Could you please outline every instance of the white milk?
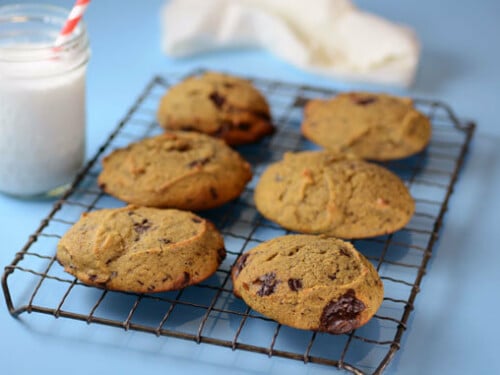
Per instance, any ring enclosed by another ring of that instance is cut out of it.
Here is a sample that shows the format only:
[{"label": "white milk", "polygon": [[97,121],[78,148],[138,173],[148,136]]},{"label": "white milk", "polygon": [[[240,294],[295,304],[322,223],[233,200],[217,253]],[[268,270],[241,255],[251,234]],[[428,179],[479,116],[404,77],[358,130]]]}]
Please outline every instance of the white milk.
[{"label": "white milk", "polygon": [[0,6],[0,192],[18,196],[52,195],[57,189],[71,182],[83,164],[85,143],[85,82],[86,68],[90,53],[86,29],[81,21],[74,31],[70,39],[55,49],[53,45],[70,11],[52,6],[36,4],[18,4],[16,5]]},{"label": "white milk", "polygon": [[55,188],[71,182],[82,165],[84,157],[85,133],[85,65],[70,72],[40,78],[35,76],[45,76],[51,73],[64,71],[63,62],[53,61],[46,61],[42,63],[22,63],[23,78],[7,78],[0,73],[0,191],[14,195],[35,195],[45,193]]}]

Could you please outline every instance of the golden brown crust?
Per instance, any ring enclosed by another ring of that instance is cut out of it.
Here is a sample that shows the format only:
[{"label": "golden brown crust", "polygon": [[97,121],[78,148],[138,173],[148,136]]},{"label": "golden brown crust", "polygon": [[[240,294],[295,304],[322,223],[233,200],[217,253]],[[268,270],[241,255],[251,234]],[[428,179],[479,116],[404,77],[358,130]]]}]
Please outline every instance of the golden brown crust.
[{"label": "golden brown crust", "polygon": [[217,207],[239,196],[252,176],[250,165],[236,152],[222,141],[199,133],[189,132],[168,132],[152,138],[148,138],[115,151],[103,159],[103,170],[99,176],[98,183],[104,191],[126,202],[143,206],[176,208],[190,210],[201,210]]},{"label": "golden brown crust", "polygon": [[274,128],[270,121],[271,117],[268,102],[249,81],[220,73],[209,72],[202,75],[189,78],[175,86],[171,87],[161,100],[157,115],[158,122],[164,128],[174,130],[186,130],[200,132],[223,139],[230,145],[238,145],[255,142],[265,136],[273,133]]},{"label": "golden brown crust", "polygon": [[83,214],[80,219],[59,241],[57,251],[57,259],[67,272],[73,275],[86,284],[108,289],[142,293],[149,293],[180,289],[200,282],[212,275],[225,257],[224,241],[212,223],[189,212],[171,209],[165,210],[132,206],[115,209],[105,209]]},{"label": "golden brown crust", "polygon": [[357,155],[361,158],[380,161],[404,158],[410,156],[423,150],[429,142],[431,137],[431,124],[427,117],[414,108],[412,100],[408,98],[400,98],[384,94],[362,93],[351,92],[340,94],[329,100],[312,100],[307,103],[304,112],[304,120],[301,127],[302,132],[307,139],[334,152],[349,152]]},{"label": "golden brown crust", "polygon": [[364,257],[348,242],[325,236],[301,235],[288,235],[265,242],[239,257],[232,271],[234,293],[245,300],[247,304],[255,310],[283,324],[301,329],[321,331],[338,334],[348,332],[365,324],[375,313],[382,303],[383,295],[383,285],[375,269],[368,260]]}]

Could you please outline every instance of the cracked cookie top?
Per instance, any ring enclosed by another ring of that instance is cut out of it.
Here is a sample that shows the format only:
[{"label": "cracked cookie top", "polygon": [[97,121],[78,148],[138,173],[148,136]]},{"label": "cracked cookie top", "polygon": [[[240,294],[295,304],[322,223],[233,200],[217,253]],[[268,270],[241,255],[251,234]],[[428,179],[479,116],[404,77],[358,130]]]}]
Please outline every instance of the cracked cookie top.
[{"label": "cracked cookie top", "polygon": [[274,131],[271,121],[271,117],[268,103],[261,93],[247,80],[211,71],[200,76],[191,77],[170,88],[161,100],[157,114],[158,124],[167,129],[193,131],[200,132],[223,139],[230,145],[236,145],[254,142]]},{"label": "cracked cookie top", "polygon": [[329,100],[312,100],[307,103],[304,112],[304,119],[301,130],[304,136],[319,145],[335,152],[348,152],[356,154],[361,158],[380,161],[398,159],[407,157],[423,150],[429,142],[431,137],[431,125],[429,119],[414,108],[412,99],[379,94],[356,92],[340,94]]},{"label": "cracked cookie top", "polygon": [[239,257],[232,269],[233,288],[235,295],[244,299],[247,304],[255,310],[283,324],[302,329],[308,329],[338,334],[348,332],[366,323],[375,313],[381,304],[383,296],[383,286],[378,274],[369,261],[348,242],[322,235],[289,235],[276,238],[261,244]]},{"label": "cracked cookie top", "polygon": [[405,226],[413,215],[415,204],[407,189],[399,177],[383,167],[367,162],[350,155],[334,154],[324,151],[308,151],[295,153],[286,153],[283,160],[270,165],[263,173],[256,187],[254,197],[257,208],[262,215],[288,229],[304,233],[322,233],[349,239],[371,237],[391,233]]},{"label": "cracked cookie top", "polygon": [[198,283],[212,275],[225,257],[224,243],[222,237],[210,222],[192,213],[173,209],[162,209],[128,206],[116,209],[103,209],[84,214],[59,241],[57,248],[57,260],[64,266],[65,271],[75,276],[84,283],[108,289],[142,293],[149,293],[179,289]]},{"label": "cracked cookie top", "polygon": [[143,206],[176,208],[190,210],[199,210],[217,207],[239,196],[252,176],[250,166],[241,156],[222,141],[203,134],[191,132],[166,132],[165,134],[145,139],[113,152],[103,159],[103,169],[98,179],[99,186],[108,193],[126,202]]}]

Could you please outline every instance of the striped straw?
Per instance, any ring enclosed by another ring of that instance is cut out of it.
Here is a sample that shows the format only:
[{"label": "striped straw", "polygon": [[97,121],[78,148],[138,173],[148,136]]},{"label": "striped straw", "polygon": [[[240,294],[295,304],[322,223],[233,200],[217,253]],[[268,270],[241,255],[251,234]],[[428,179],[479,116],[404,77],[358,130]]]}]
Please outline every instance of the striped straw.
[{"label": "striped straw", "polygon": [[68,40],[69,40],[72,33],[78,24],[84,13],[87,7],[91,0],[77,0],[55,42],[56,47],[60,46]]}]

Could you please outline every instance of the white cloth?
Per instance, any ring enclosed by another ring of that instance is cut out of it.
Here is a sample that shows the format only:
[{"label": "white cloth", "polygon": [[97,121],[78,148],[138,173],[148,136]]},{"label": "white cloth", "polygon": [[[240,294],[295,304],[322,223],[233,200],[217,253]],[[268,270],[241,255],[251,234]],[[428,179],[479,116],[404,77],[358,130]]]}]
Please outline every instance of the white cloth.
[{"label": "white cloth", "polygon": [[265,48],[281,58],[303,69],[342,79],[406,86],[412,83],[419,60],[419,43],[410,28],[392,23],[377,16],[359,10],[348,0],[172,0],[166,3],[162,13],[163,36],[162,41],[163,50],[170,56],[179,57],[218,48],[248,46]]}]

